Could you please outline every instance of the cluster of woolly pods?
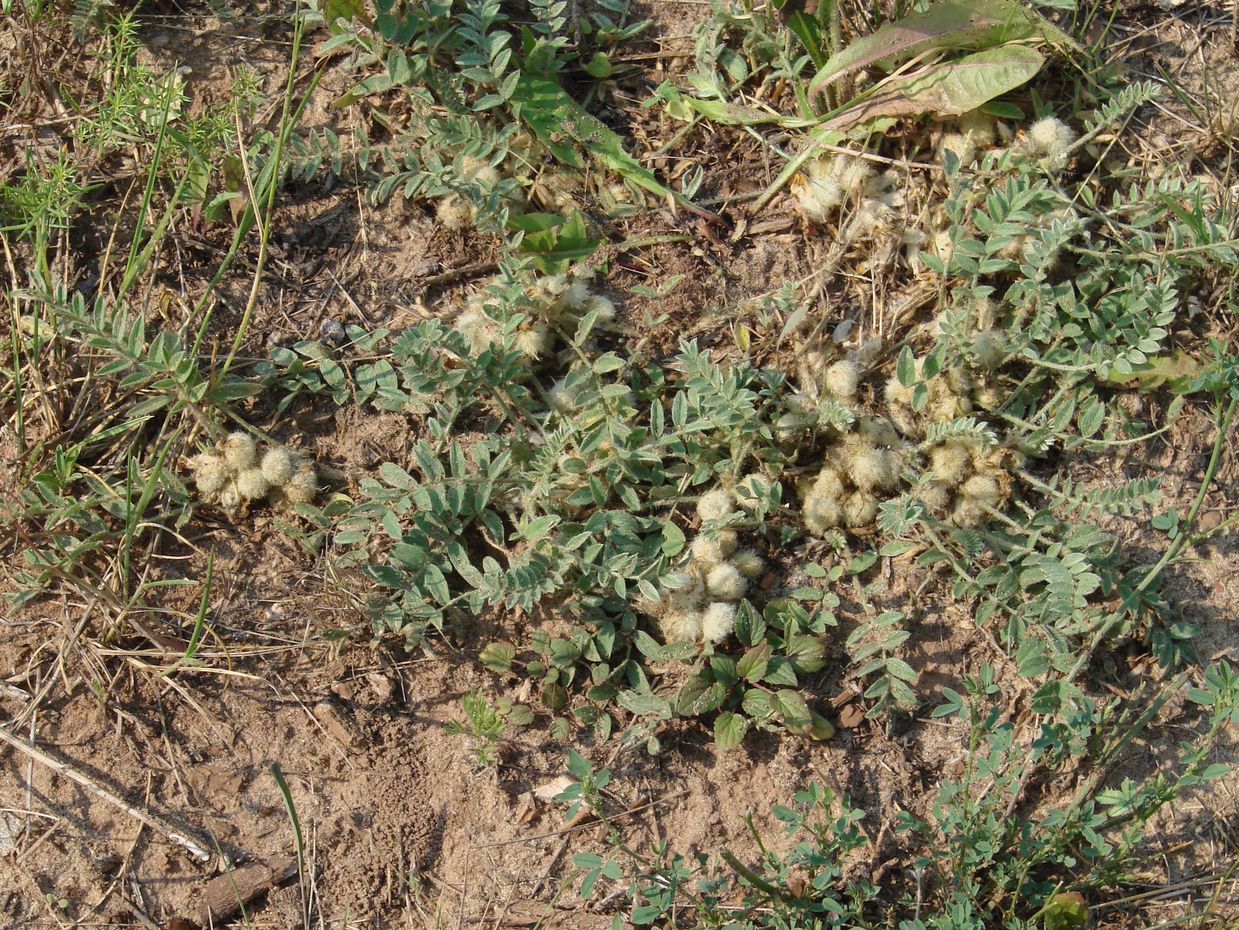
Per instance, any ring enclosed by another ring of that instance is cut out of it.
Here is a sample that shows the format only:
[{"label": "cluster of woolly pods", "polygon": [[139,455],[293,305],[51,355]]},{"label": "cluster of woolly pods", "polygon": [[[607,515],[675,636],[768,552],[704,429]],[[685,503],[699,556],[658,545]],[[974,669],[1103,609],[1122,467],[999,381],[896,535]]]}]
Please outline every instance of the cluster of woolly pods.
[{"label": "cluster of woolly pods", "polygon": [[859,421],[855,430],[846,434],[828,452],[826,462],[815,478],[802,486],[802,515],[808,529],[819,536],[835,528],[855,529],[872,523],[876,517],[880,499],[892,496],[898,490],[908,454],[896,431],[888,421],[878,417],[865,417]]},{"label": "cluster of woolly pods", "polygon": [[[725,528],[714,532],[703,531],[696,536],[690,546],[690,557],[682,568],[664,577],[659,622],[666,642],[683,641],[716,644],[727,638],[734,630],[738,602],[746,593],[749,582],[760,574],[764,567],[764,560],[752,549],[739,549],[735,530]],[[724,520],[735,512],[736,499],[732,492],[721,487],[700,496],[697,507],[701,520],[709,522]],[[741,484],[753,485],[746,478]]]},{"label": "cluster of woolly pods", "polygon": [[1006,465],[1007,458],[1015,454],[1006,449],[989,447],[972,438],[953,438],[925,449],[928,469],[933,477],[918,489],[917,496],[933,515],[947,519],[959,526],[968,527],[977,526],[986,519],[989,510],[1000,507],[1011,495],[1012,479]]},{"label": "cluster of woolly pods", "polygon": [[[573,331],[585,315],[594,314],[595,325],[608,325],[615,317],[615,305],[606,297],[592,292],[589,284],[595,272],[586,266],[576,266],[567,273],[547,276],[535,280],[526,291],[526,319],[522,321],[515,333],[515,348],[528,359],[536,359],[550,350],[555,329]],[[469,298],[464,309],[458,316],[453,326],[467,338],[472,352],[479,354],[501,340],[505,327],[486,313],[487,293],[484,289]]]},{"label": "cluster of woolly pods", "polygon": [[[924,379],[924,359],[917,359],[915,365],[916,379],[912,385],[905,385],[897,376],[892,376],[885,385],[884,398],[887,404],[887,414],[903,434],[917,437],[923,433],[923,423],[944,423],[966,416],[973,411],[973,397],[974,381],[968,370],[962,366],[952,367]],[[914,411],[913,406],[917,382],[923,382],[927,395],[926,401],[919,411]]]},{"label": "cluster of woolly pods", "polygon": [[229,512],[235,511],[243,504],[268,499],[274,504],[311,502],[318,491],[318,476],[313,462],[279,445],[260,445],[252,436],[243,432],[234,432],[216,446],[215,450],[194,455],[188,463],[201,499]]},{"label": "cluster of woolly pods", "polygon": [[783,443],[799,438],[819,422],[819,402],[825,398],[850,409],[856,402],[861,375],[860,367],[848,358],[831,362],[827,355],[817,350],[810,350],[803,353],[798,363],[798,377],[801,390],[784,396],[783,403],[787,410],[775,424],[776,438]]},{"label": "cluster of woolly pods", "polygon": [[903,205],[904,194],[896,176],[890,172],[877,173],[865,160],[844,154],[817,157],[809,162],[791,181],[791,190],[806,219],[817,224],[826,224],[845,202],[856,203],[857,209],[843,234],[848,241],[871,233],[880,224],[889,218],[894,209]]}]

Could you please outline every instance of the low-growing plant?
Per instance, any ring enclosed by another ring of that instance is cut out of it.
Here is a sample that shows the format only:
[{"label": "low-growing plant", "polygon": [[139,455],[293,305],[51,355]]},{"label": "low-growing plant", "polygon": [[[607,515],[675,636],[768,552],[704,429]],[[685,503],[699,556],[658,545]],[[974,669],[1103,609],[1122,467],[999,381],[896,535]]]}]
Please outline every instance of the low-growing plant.
[{"label": "low-growing plant", "polygon": [[446,729],[449,734],[469,736],[470,748],[479,767],[485,768],[494,765],[498,760],[498,748],[510,726],[525,726],[534,719],[528,708],[523,705],[514,704],[510,698],[502,697],[491,703],[482,689],[468,692],[462,699],[461,704],[465,719],[461,721],[454,719],[447,722]]},{"label": "low-growing plant", "polygon": [[[965,731],[962,772],[942,779],[925,819],[905,810],[895,811],[896,834],[925,851],[883,880],[869,879],[852,866],[856,853],[871,846],[872,838],[861,828],[867,814],[814,781],[796,794],[792,806],[775,805],[773,815],[783,825],[784,839],[770,844],[746,816],[757,850],[744,858],[725,848],[715,857],[700,852],[693,860],[664,843],[649,851],[630,849],[612,835],[604,852],[575,854],[583,897],[620,898],[633,925],[650,925],[674,912],[700,926],[829,928],[895,926],[905,930],[952,930],[999,925],[1020,930],[1084,926],[1091,903],[1103,903],[1140,863],[1148,825],[1157,812],[1180,801],[1196,787],[1228,772],[1228,766],[1208,762],[1224,729],[1239,718],[1239,680],[1226,663],[1200,671],[1197,685],[1185,688],[1186,675],[1176,676],[1156,691],[1101,703],[1080,694],[1072,720],[1060,727],[1041,711],[1032,727],[1020,727],[1005,717],[993,668],[984,664],[962,694],[947,688],[933,715],[940,720],[958,720]],[[1136,740],[1173,696],[1183,693],[1203,710],[1204,728],[1178,759],[1173,773],[1157,772],[1139,780],[1126,777],[1107,788],[1106,775],[1131,754]],[[1081,777],[1064,802],[1043,797],[1053,780],[1040,777],[1089,754],[1099,766]],[[592,770],[577,757],[568,766],[578,781],[561,799],[579,801]]]}]

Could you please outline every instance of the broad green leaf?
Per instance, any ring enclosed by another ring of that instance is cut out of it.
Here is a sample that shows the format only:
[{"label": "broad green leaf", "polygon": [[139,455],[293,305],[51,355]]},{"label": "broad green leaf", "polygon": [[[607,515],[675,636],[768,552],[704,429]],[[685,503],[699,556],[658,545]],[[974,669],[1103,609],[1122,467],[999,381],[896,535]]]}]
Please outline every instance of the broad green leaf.
[{"label": "broad green leaf", "polygon": [[771,652],[769,644],[763,642],[750,648],[738,662],[735,670],[739,676],[751,683],[756,683],[766,674]]},{"label": "broad green leaf", "polygon": [[485,647],[479,657],[483,664],[495,671],[503,672],[510,671],[516,654],[516,649],[512,644],[504,642],[492,642]]},{"label": "broad green leaf", "polygon": [[797,635],[788,643],[786,654],[794,669],[800,673],[813,673],[821,670],[826,664],[826,650],[825,645],[821,639],[815,636],[807,635]]},{"label": "broad green leaf", "polygon": [[848,73],[876,64],[887,70],[934,49],[990,49],[1008,42],[1038,38],[1057,46],[1070,49],[1079,47],[1071,38],[1038,15],[1027,10],[1014,0],[949,0],[934,5],[924,12],[913,14],[883,26],[870,35],[860,38],[832,56],[809,83],[808,96],[811,101],[818,101],[824,88]]},{"label": "broad green leaf", "polygon": [[761,720],[770,717],[773,711],[769,692],[756,688],[751,688],[746,692],[742,701],[742,707],[744,712],[755,719]]},{"label": "broad green leaf", "polygon": [[677,695],[675,709],[680,716],[699,716],[716,709],[725,701],[726,691],[722,684],[703,674],[698,674],[686,682]]},{"label": "broad green leaf", "polygon": [[1083,895],[1078,892],[1066,892],[1056,894],[1046,903],[1043,913],[1043,930],[1071,930],[1085,926],[1088,921],[1089,909]]},{"label": "broad green leaf", "polygon": [[971,54],[957,60],[940,62],[888,80],[877,86],[873,94],[823,124],[840,129],[846,129],[878,117],[909,116],[931,113],[940,116],[959,116],[1027,82],[1039,71],[1045,61],[1044,56],[1032,47],[1012,44]]},{"label": "broad green leaf", "polygon": [[716,746],[721,750],[728,750],[740,744],[747,732],[749,722],[741,715],[729,712],[722,712],[716,719],[714,725],[714,735]]},{"label": "broad green leaf", "polygon": [[616,699],[619,704],[637,716],[656,716],[664,718],[670,715],[670,708],[667,701],[652,694],[643,694],[633,691],[621,691]]},{"label": "broad green leaf", "polygon": [[813,722],[811,713],[802,696],[796,691],[789,689],[783,689],[770,696],[770,704],[775,713],[789,729],[803,729],[811,727]]}]

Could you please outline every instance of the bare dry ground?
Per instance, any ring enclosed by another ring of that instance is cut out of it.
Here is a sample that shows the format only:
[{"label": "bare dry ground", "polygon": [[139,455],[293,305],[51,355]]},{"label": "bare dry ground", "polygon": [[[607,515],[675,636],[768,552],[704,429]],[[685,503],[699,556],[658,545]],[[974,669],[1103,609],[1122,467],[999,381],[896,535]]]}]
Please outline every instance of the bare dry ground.
[{"label": "bare dry ground", "polygon": [[[498,679],[475,660],[483,622],[413,654],[367,637],[361,590],[351,579],[330,576],[265,514],[241,525],[204,511],[152,557],[149,578],[201,578],[211,552],[219,592],[200,668],[158,673],[185,649],[185,625],[151,618],[151,636],[112,639],[98,630],[99,605],[65,596],[38,601],[0,624],[0,718],[109,794],[157,817],[149,825],[25,753],[0,748],[0,924],[9,928],[91,926],[180,927],[199,919],[212,877],[167,836],[166,828],[201,838],[230,861],[271,863],[293,854],[295,832],[274,772],[286,779],[304,836],[306,869],[252,904],[247,920],[255,927],[609,927],[617,906],[604,895],[582,903],[570,854],[602,847],[604,827],[591,821],[564,826],[563,806],[536,797],[564,773],[564,750],[538,721],[505,741],[497,767],[479,770],[465,740],[444,730],[470,688],[522,698],[518,682]],[[1003,656],[943,589],[912,596],[908,566],[883,559],[884,605],[912,607],[917,627],[906,658],[921,675],[919,709],[901,723],[855,718],[826,744],[760,733],[721,756],[697,724],[674,722],[657,757],[578,741],[582,754],[615,772],[610,808],[630,848],[666,841],[686,854],[752,853],[746,814],[774,834],[770,810],[812,779],[835,787],[868,813],[860,825],[871,844],[850,869],[902,889],[915,881],[893,817],[899,808],[923,814],[940,777],[961,762],[961,723],[928,719],[941,688]],[[399,199],[373,207],[345,177],[333,185],[298,185],[283,201],[250,351],[316,336],[329,321],[395,328],[454,307],[495,255],[482,237],[437,231],[430,208]],[[621,296],[653,275],[684,274],[684,283],[665,299],[626,297],[620,311],[642,351],[658,356],[692,331],[717,343],[759,308],[753,299],[810,276],[822,260],[823,243],[807,240],[790,206],[777,200],[766,214],[717,234],[688,216],[653,212],[617,231],[616,239],[676,233],[681,241],[634,249],[605,248],[608,291]],[[1217,881],[1239,851],[1239,781],[1233,775],[1194,795],[1160,825],[1145,875],[1149,897],[1095,909],[1097,926],[1146,926],[1238,893]],[[275,6],[254,5],[234,20],[154,4],[142,32],[152,61],[184,63],[193,99],[210,100],[242,64],[260,69],[275,100],[288,53]],[[1225,6],[1130,4],[1118,10],[1116,57],[1135,74],[1165,68],[1190,91],[1225,106],[1238,70]],[[281,428],[321,460],[353,474],[405,457],[419,430],[410,419],[295,404]],[[1231,535],[1210,546],[1171,583],[1184,617],[1200,625],[1200,658],[1239,661],[1239,542]],[[1169,503],[1192,499],[1212,443],[1206,416],[1188,415],[1156,445],[1116,464],[1068,463],[1080,478],[1162,474]],[[772,168],[743,134],[714,131],[661,158],[660,172],[706,165],[704,198],[723,201],[764,187]],[[229,232],[178,227],[145,298],[153,318],[164,290],[193,295],[206,283]],[[632,48],[650,70],[620,87],[635,102],[675,69],[701,5],[652,2],[656,31]],[[1171,103],[1144,152],[1167,150],[1232,184],[1227,159],[1195,114]],[[849,612],[859,609],[844,590],[841,631],[826,668],[809,687],[841,713],[860,696],[841,675]],[[1162,740],[1143,747],[1149,770],[1165,766],[1201,721],[1191,704],[1166,708]],[[346,129],[350,115],[329,105],[350,81],[329,66],[302,126]],[[215,337],[227,343],[255,258],[245,255],[221,290]],[[1206,520],[1225,518],[1239,504],[1239,460],[1231,453],[1206,504]],[[858,293],[893,314],[901,284],[874,279],[826,295],[841,314]],[[23,128],[7,130],[5,158],[56,126],[53,112],[16,114]],[[628,106],[638,152],[665,142],[668,127]],[[11,492],[17,464],[13,440],[0,434],[0,493]],[[1113,525],[1133,552],[1152,545],[1140,523]],[[194,611],[196,589],[164,594],[164,608]],[[1137,672],[1116,652],[1106,673],[1114,688]],[[1006,693],[1011,720],[1028,723],[1027,692]],[[666,325],[643,333],[644,313],[669,313]],[[12,23],[0,26],[0,55],[17,41]],[[757,350],[786,365],[776,344],[758,339]],[[2,555],[15,561],[21,540],[8,539]],[[509,624],[552,622],[554,618],[506,618]],[[83,227],[83,254],[99,245]]]}]

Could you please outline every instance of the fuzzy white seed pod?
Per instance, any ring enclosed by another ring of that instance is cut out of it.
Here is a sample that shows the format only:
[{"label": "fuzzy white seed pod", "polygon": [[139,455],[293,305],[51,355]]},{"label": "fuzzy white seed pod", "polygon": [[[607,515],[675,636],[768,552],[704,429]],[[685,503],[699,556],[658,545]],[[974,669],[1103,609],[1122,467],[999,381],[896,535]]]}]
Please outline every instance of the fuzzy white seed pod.
[{"label": "fuzzy white seed pod", "polygon": [[484,189],[488,191],[496,187],[501,179],[498,171],[494,166],[487,164],[478,169],[469,179],[477,183]]},{"label": "fuzzy white seed pod", "polygon": [[973,140],[976,145],[981,148],[989,148],[995,144],[995,119],[979,110],[974,110],[962,115],[958,120],[959,130]]},{"label": "fuzzy white seed pod", "polygon": [[498,171],[487,160],[470,155],[466,155],[461,158],[459,169],[461,177],[466,180],[474,181],[487,188],[495,186],[499,179]]},{"label": "fuzzy white seed pod", "polygon": [[551,334],[549,328],[542,324],[533,324],[532,326],[519,332],[515,340],[515,348],[528,359],[537,359],[549,349],[551,342]]},{"label": "fuzzy white seed pod", "polygon": [[1002,491],[998,481],[990,475],[977,474],[972,476],[960,486],[960,495],[974,501],[992,506],[1000,502],[1002,498]]},{"label": "fuzzy white seed pod", "polygon": [[216,502],[221,509],[230,513],[237,510],[240,506],[243,499],[235,481],[229,479],[219,492],[216,498]]},{"label": "fuzzy white seed pod", "polygon": [[976,333],[973,339],[972,348],[973,357],[977,365],[986,370],[993,370],[1001,363],[1006,353],[1006,338],[1000,331],[990,329]]},{"label": "fuzzy white seed pod", "polygon": [[787,442],[800,436],[814,423],[814,418],[807,413],[797,412],[789,412],[782,415],[775,424],[775,436],[781,442]]},{"label": "fuzzy white seed pod", "polygon": [[846,194],[853,195],[860,193],[875,179],[875,171],[866,160],[855,158],[850,158],[841,154],[836,158],[835,167],[835,173]]},{"label": "fuzzy white seed pod", "polygon": [[1005,399],[1005,395],[1001,392],[995,384],[981,384],[974,392],[973,397],[977,405],[984,410],[993,410],[1001,406]]},{"label": "fuzzy white seed pod", "polygon": [[818,535],[822,535],[831,529],[838,527],[843,520],[842,503],[836,498],[812,494],[805,500],[802,514],[806,527],[812,532]]},{"label": "fuzzy white seed pod", "polygon": [[930,421],[939,423],[946,422],[965,416],[973,410],[969,399],[949,391],[941,391],[931,396],[924,412]]},{"label": "fuzzy white seed pod", "polygon": [[580,308],[583,313],[596,313],[596,324],[608,324],[614,321],[616,316],[616,309],[614,303],[607,297],[600,295],[591,295],[582,303]]},{"label": "fuzzy white seed pod", "polygon": [[830,499],[837,502],[842,500],[845,490],[843,479],[838,470],[830,466],[826,466],[821,469],[809,493],[814,496]]},{"label": "fuzzy white seed pod", "polygon": [[551,408],[562,414],[569,414],[577,408],[576,395],[560,380],[551,387],[547,394],[547,399]]},{"label": "fuzzy white seed pod", "polygon": [[827,392],[835,398],[842,400],[848,400],[856,396],[860,374],[855,364],[846,360],[841,360],[831,365],[826,369],[824,377],[824,386]]},{"label": "fuzzy white seed pod", "polygon": [[812,161],[792,181],[791,190],[805,217],[812,222],[821,224],[828,222],[834,212],[844,200],[845,192],[835,175],[835,159],[820,158]]},{"label": "fuzzy white seed pod", "polygon": [[878,510],[878,501],[871,493],[859,490],[846,497],[843,503],[843,523],[849,528],[856,528],[865,526],[873,522],[876,518]]},{"label": "fuzzy white seed pod", "polygon": [[266,496],[271,486],[270,482],[266,479],[261,468],[255,466],[241,471],[236,477],[235,481],[237,489],[245,500],[258,500]]},{"label": "fuzzy white seed pod", "polygon": [[225,440],[222,447],[223,457],[229,468],[235,472],[239,472],[253,465],[256,457],[256,443],[253,437],[244,432],[238,431],[229,435]]},{"label": "fuzzy white seed pod", "polygon": [[911,405],[913,397],[913,387],[903,385],[897,377],[892,376],[886,383],[884,390],[884,398],[887,404],[893,407],[898,406],[907,407]]},{"label": "fuzzy white seed pod", "polygon": [[700,496],[697,503],[697,511],[702,520],[716,520],[724,518],[734,512],[733,497],[730,492],[722,488],[717,488]]},{"label": "fuzzy white seed pod", "polygon": [[281,446],[273,446],[266,451],[261,460],[261,471],[263,476],[271,485],[282,486],[287,483],[292,476],[295,469],[295,464],[293,458],[287,449]]},{"label": "fuzzy white seed pod", "polygon": [[742,576],[750,580],[756,578],[764,569],[765,561],[757,552],[751,549],[737,551],[732,558],[732,562]]},{"label": "fuzzy white seed pod", "polygon": [[189,462],[194,478],[196,486],[201,497],[208,500],[218,494],[230,477],[230,473],[224,462],[219,456],[208,453],[203,453],[193,457]]},{"label": "fuzzy white seed pod", "polygon": [[963,366],[956,366],[947,369],[944,373],[947,385],[951,391],[961,396],[966,395],[970,392],[973,384],[971,376]]},{"label": "fuzzy white seed pod", "polygon": [[945,481],[935,480],[927,483],[916,492],[919,498],[932,515],[940,515],[945,512],[950,502],[951,488]]},{"label": "fuzzy white seed pod", "polygon": [[292,503],[310,503],[318,492],[318,478],[313,463],[306,462],[297,467],[289,481],[283,487],[284,494]]},{"label": "fuzzy white seed pod", "polygon": [[904,464],[904,457],[900,452],[890,449],[878,450],[880,462],[880,475],[876,486],[884,490],[891,491],[898,488]]},{"label": "fuzzy white seed pod", "polygon": [[582,306],[592,295],[587,281],[580,278],[574,278],[569,284],[562,296],[562,300],[567,307],[574,309]]},{"label": "fuzzy white seed pod", "polygon": [[696,611],[669,611],[660,618],[660,625],[665,642],[694,642],[699,639],[702,628],[702,614]]},{"label": "fuzzy white seed pod", "polygon": [[470,351],[474,354],[480,354],[493,343],[497,330],[497,324],[480,310],[474,309],[468,309],[459,314],[454,323],[454,328],[468,340],[470,347]]},{"label": "fuzzy white seed pod", "polygon": [[877,361],[885,346],[884,340],[879,337],[871,337],[863,342],[853,350],[851,354],[857,366],[862,369],[869,368]]},{"label": "fuzzy white seed pod", "polygon": [[966,447],[957,442],[949,441],[932,448],[929,452],[929,467],[936,478],[952,486],[958,485],[963,479],[964,474],[970,465],[970,456]]},{"label": "fuzzy white seed pod", "polygon": [[993,300],[986,296],[975,298],[972,305],[972,312],[974,327],[977,331],[993,329],[996,324],[996,311]]},{"label": "fuzzy white seed pod", "polygon": [[475,210],[472,204],[456,194],[449,194],[439,200],[436,209],[436,219],[441,226],[450,230],[457,230],[464,229],[472,223],[475,217]]},{"label": "fuzzy white seed pod", "polygon": [[736,566],[729,562],[723,562],[713,568],[709,573],[706,579],[706,588],[713,597],[726,601],[734,601],[743,596],[747,587],[747,582]]},{"label": "fuzzy white seed pod", "polygon": [[736,551],[738,544],[738,536],[735,530],[729,529],[723,529],[718,535],[720,549],[725,557],[729,557]]},{"label": "fuzzy white seed pod", "polygon": [[701,616],[701,638],[703,642],[710,644],[718,644],[731,635],[735,627],[737,611],[735,604],[729,603],[716,602],[709,605]]},{"label": "fuzzy white seed pod", "polygon": [[940,147],[945,162],[945,153],[949,151],[953,153],[961,166],[968,166],[975,160],[977,146],[975,142],[969,135],[958,133],[950,133],[943,136]]},{"label": "fuzzy white seed pod", "polygon": [[1054,117],[1046,117],[1033,124],[1028,130],[1027,145],[1030,154],[1040,157],[1055,158],[1062,156],[1075,140],[1075,132],[1062,121]]},{"label": "fuzzy white seed pod", "polygon": [[888,419],[878,416],[865,416],[860,419],[857,428],[859,435],[874,445],[891,447],[899,445],[901,441],[898,432]]},{"label": "fuzzy white seed pod", "polygon": [[701,534],[695,537],[690,547],[691,558],[703,571],[707,572],[715,566],[724,561],[725,557],[720,540]]},{"label": "fuzzy white seed pod", "polygon": [[692,586],[688,589],[669,592],[664,597],[664,612],[669,613],[694,614],[701,610],[705,587],[703,582],[694,576]]},{"label": "fuzzy white seed pod", "polygon": [[982,507],[974,500],[967,498],[960,498],[956,503],[951,515],[951,522],[958,526],[965,527],[974,527],[979,525],[984,521],[986,514]]},{"label": "fuzzy white seed pod", "polygon": [[884,474],[882,457],[876,449],[869,445],[858,443],[849,443],[841,452],[838,459],[840,470],[856,488],[866,491],[870,491],[882,483]]}]

